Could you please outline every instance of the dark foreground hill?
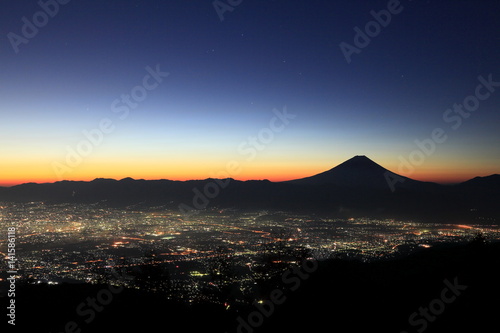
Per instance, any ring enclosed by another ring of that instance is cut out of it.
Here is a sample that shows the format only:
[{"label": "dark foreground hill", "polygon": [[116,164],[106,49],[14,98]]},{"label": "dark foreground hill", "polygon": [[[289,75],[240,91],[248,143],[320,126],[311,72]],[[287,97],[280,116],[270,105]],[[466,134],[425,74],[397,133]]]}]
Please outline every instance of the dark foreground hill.
[{"label": "dark foreground hill", "polygon": [[[111,303],[95,316],[95,320],[86,325],[74,310],[89,297],[95,297],[104,286],[74,285],[42,286],[19,286],[16,300],[18,305],[16,332],[63,332],[68,322],[75,321],[82,332],[246,332],[395,332],[488,332],[497,325],[500,291],[498,287],[500,256],[500,244],[482,245],[478,244],[428,249],[404,258],[370,263],[355,261],[337,260],[320,262],[318,268],[286,276],[284,284],[283,274],[268,282],[255,298],[263,300],[260,311],[255,305],[226,310],[223,306],[204,304],[192,306],[166,301],[160,297],[128,289],[114,297]],[[278,304],[269,305],[269,299],[279,300]]]}]

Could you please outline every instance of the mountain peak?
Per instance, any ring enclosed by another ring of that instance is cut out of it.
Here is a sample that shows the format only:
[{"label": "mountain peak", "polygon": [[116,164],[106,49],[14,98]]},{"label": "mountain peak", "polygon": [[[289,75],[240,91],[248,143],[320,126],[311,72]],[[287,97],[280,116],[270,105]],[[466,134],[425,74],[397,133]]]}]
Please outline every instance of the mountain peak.
[{"label": "mountain peak", "polygon": [[364,155],[357,155],[347,160],[340,164],[341,165],[345,163],[371,163],[376,164],[375,162],[366,156]]},{"label": "mountain peak", "polygon": [[134,181],[136,180],[130,177],[127,177],[122,179],[121,178],[120,182],[127,182]]},{"label": "mountain peak", "polygon": [[360,169],[366,169],[375,168],[379,170],[382,169],[385,171],[387,170],[366,156],[364,155],[357,155],[345,161],[334,168],[331,170],[338,168],[347,168],[345,167]]},{"label": "mountain peak", "polygon": [[364,155],[356,155],[331,169],[313,176],[290,181],[294,183],[311,185],[330,184],[345,187],[354,187],[362,189],[374,188],[385,189],[390,189],[386,179],[386,173],[391,172]]}]

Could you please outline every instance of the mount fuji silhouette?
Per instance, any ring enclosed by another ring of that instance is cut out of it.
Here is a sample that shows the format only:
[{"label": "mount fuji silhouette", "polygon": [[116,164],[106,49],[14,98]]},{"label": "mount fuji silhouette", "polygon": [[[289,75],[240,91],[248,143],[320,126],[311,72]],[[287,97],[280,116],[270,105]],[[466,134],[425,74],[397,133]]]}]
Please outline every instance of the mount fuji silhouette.
[{"label": "mount fuji silhouette", "polygon": [[344,187],[363,189],[374,189],[387,190],[391,188],[389,182],[395,183],[394,188],[420,188],[427,184],[435,187],[438,184],[417,181],[394,173],[381,166],[364,155],[358,155],[350,159],[329,170],[310,177],[289,181],[289,183],[307,185],[321,185],[327,184]]},{"label": "mount fuji silhouette", "polygon": [[178,209],[188,207],[193,210],[200,210],[225,208],[248,209],[287,210],[343,216],[361,216],[420,219],[463,223],[483,220],[489,223],[500,221],[500,175],[477,177],[458,185],[443,185],[419,181],[396,174],[386,169],[365,156],[356,156],[331,169],[313,176],[282,182],[273,182],[266,180],[239,181],[232,179],[213,179],[182,181],[162,180],[137,180],[126,178],[121,180],[105,179],[96,179],[90,182],[74,181],[65,181],[41,184],[30,183],[9,187],[0,187],[0,202],[34,202],[88,204],[98,204],[115,207],[135,207],[147,209],[153,207],[161,209]]}]

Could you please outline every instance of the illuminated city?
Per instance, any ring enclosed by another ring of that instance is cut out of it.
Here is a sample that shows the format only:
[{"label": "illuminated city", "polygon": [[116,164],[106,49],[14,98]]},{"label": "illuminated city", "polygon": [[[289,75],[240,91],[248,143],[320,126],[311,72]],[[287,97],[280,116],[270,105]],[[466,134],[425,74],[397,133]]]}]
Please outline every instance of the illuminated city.
[{"label": "illuminated city", "polygon": [[[500,240],[500,228],[486,222],[479,225],[456,225],[362,218],[352,218],[345,220],[306,216],[278,211],[207,210],[186,218],[175,211],[159,210],[138,211],[132,208],[124,209],[105,208],[98,205],[77,205],[71,204],[49,205],[39,202],[22,204],[2,203],[1,226],[6,228],[13,220],[17,221],[17,251],[19,280],[34,284],[82,283],[95,283],[110,282],[132,288],[143,288],[149,291],[166,292],[165,285],[143,283],[141,276],[154,266],[156,278],[169,283],[168,296],[190,302],[203,301],[220,302],[209,290],[219,288],[217,274],[238,283],[241,292],[235,300],[243,301],[251,293],[254,281],[272,275],[272,265],[284,262],[295,263],[305,256],[320,260],[335,258],[354,258],[367,261],[391,258],[443,244],[469,242],[480,233],[488,240]],[[220,262],[230,265],[231,275],[221,271]],[[113,277],[110,270],[127,272],[119,278]],[[2,248],[6,248],[6,239],[2,239]],[[6,259],[2,265],[7,266],[7,254],[3,253]]]},{"label": "illuminated city", "polygon": [[0,95],[0,301],[6,332],[65,333],[158,332],[248,333],[303,332],[463,333],[498,331],[500,252],[500,19],[500,1],[351,0],[347,1],[139,0],[107,1],[33,0],[3,2]]}]

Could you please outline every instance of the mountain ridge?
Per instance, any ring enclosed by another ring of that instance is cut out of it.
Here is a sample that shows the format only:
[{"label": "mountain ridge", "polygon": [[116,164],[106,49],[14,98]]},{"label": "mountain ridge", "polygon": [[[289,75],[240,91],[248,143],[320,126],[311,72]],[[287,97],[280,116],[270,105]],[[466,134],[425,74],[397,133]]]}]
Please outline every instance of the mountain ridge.
[{"label": "mountain ridge", "polygon": [[37,185],[63,183],[87,183],[112,181],[116,182],[139,181],[154,181],[185,182],[215,180],[226,180],[246,182],[259,181],[265,181],[275,183],[316,184],[337,184],[330,179],[332,174],[339,171],[343,172],[347,172],[351,175],[358,176],[355,169],[371,169],[371,173],[376,170],[382,173],[388,173],[405,181],[417,182],[442,186],[452,186],[484,180],[491,180],[496,181],[496,177],[500,178],[500,174],[493,174],[485,176],[477,176],[459,183],[449,185],[433,182],[416,180],[405,176],[400,175],[383,167],[369,158],[365,155],[357,155],[345,161],[330,169],[311,176],[295,179],[283,181],[271,181],[267,179],[259,179],[239,180],[232,178],[213,178],[181,180],[173,180],[164,178],[158,179],[135,179],[131,177],[126,177],[121,179],[107,178],[99,177],[89,181],[77,180],[62,180],[54,182],[49,182],[41,183],[31,182],[10,186],[0,186],[0,188],[9,188],[26,185]]},{"label": "mountain ridge", "polygon": [[[283,210],[301,211],[310,214],[327,214],[341,217],[364,216],[395,218],[421,219],[462,223],[484,219],[500,220],[500,175],[496,174],[484,177],[477,177],[456,185],[443,185],[415,180],[398,175],[382,167],[365,156],[356,156],[331,169],[316,175],[295,180],[280,182],[272,182],[268,180],[252,180],[242,181],[229,178],[180,181],[164,179],[156,180],[133,179],[129,177],[118,180],[106,178],[97,178],[91,181],[62,181],[42,184],[30,183],[0,188],[0,202],[35,202],[58,203],[91,204],[99,203],[115,207],[135,206],[144,208],[155,207],[178,210],[183,213],[215,208]],[[389,185],[392,178],[394,189]]]}]

